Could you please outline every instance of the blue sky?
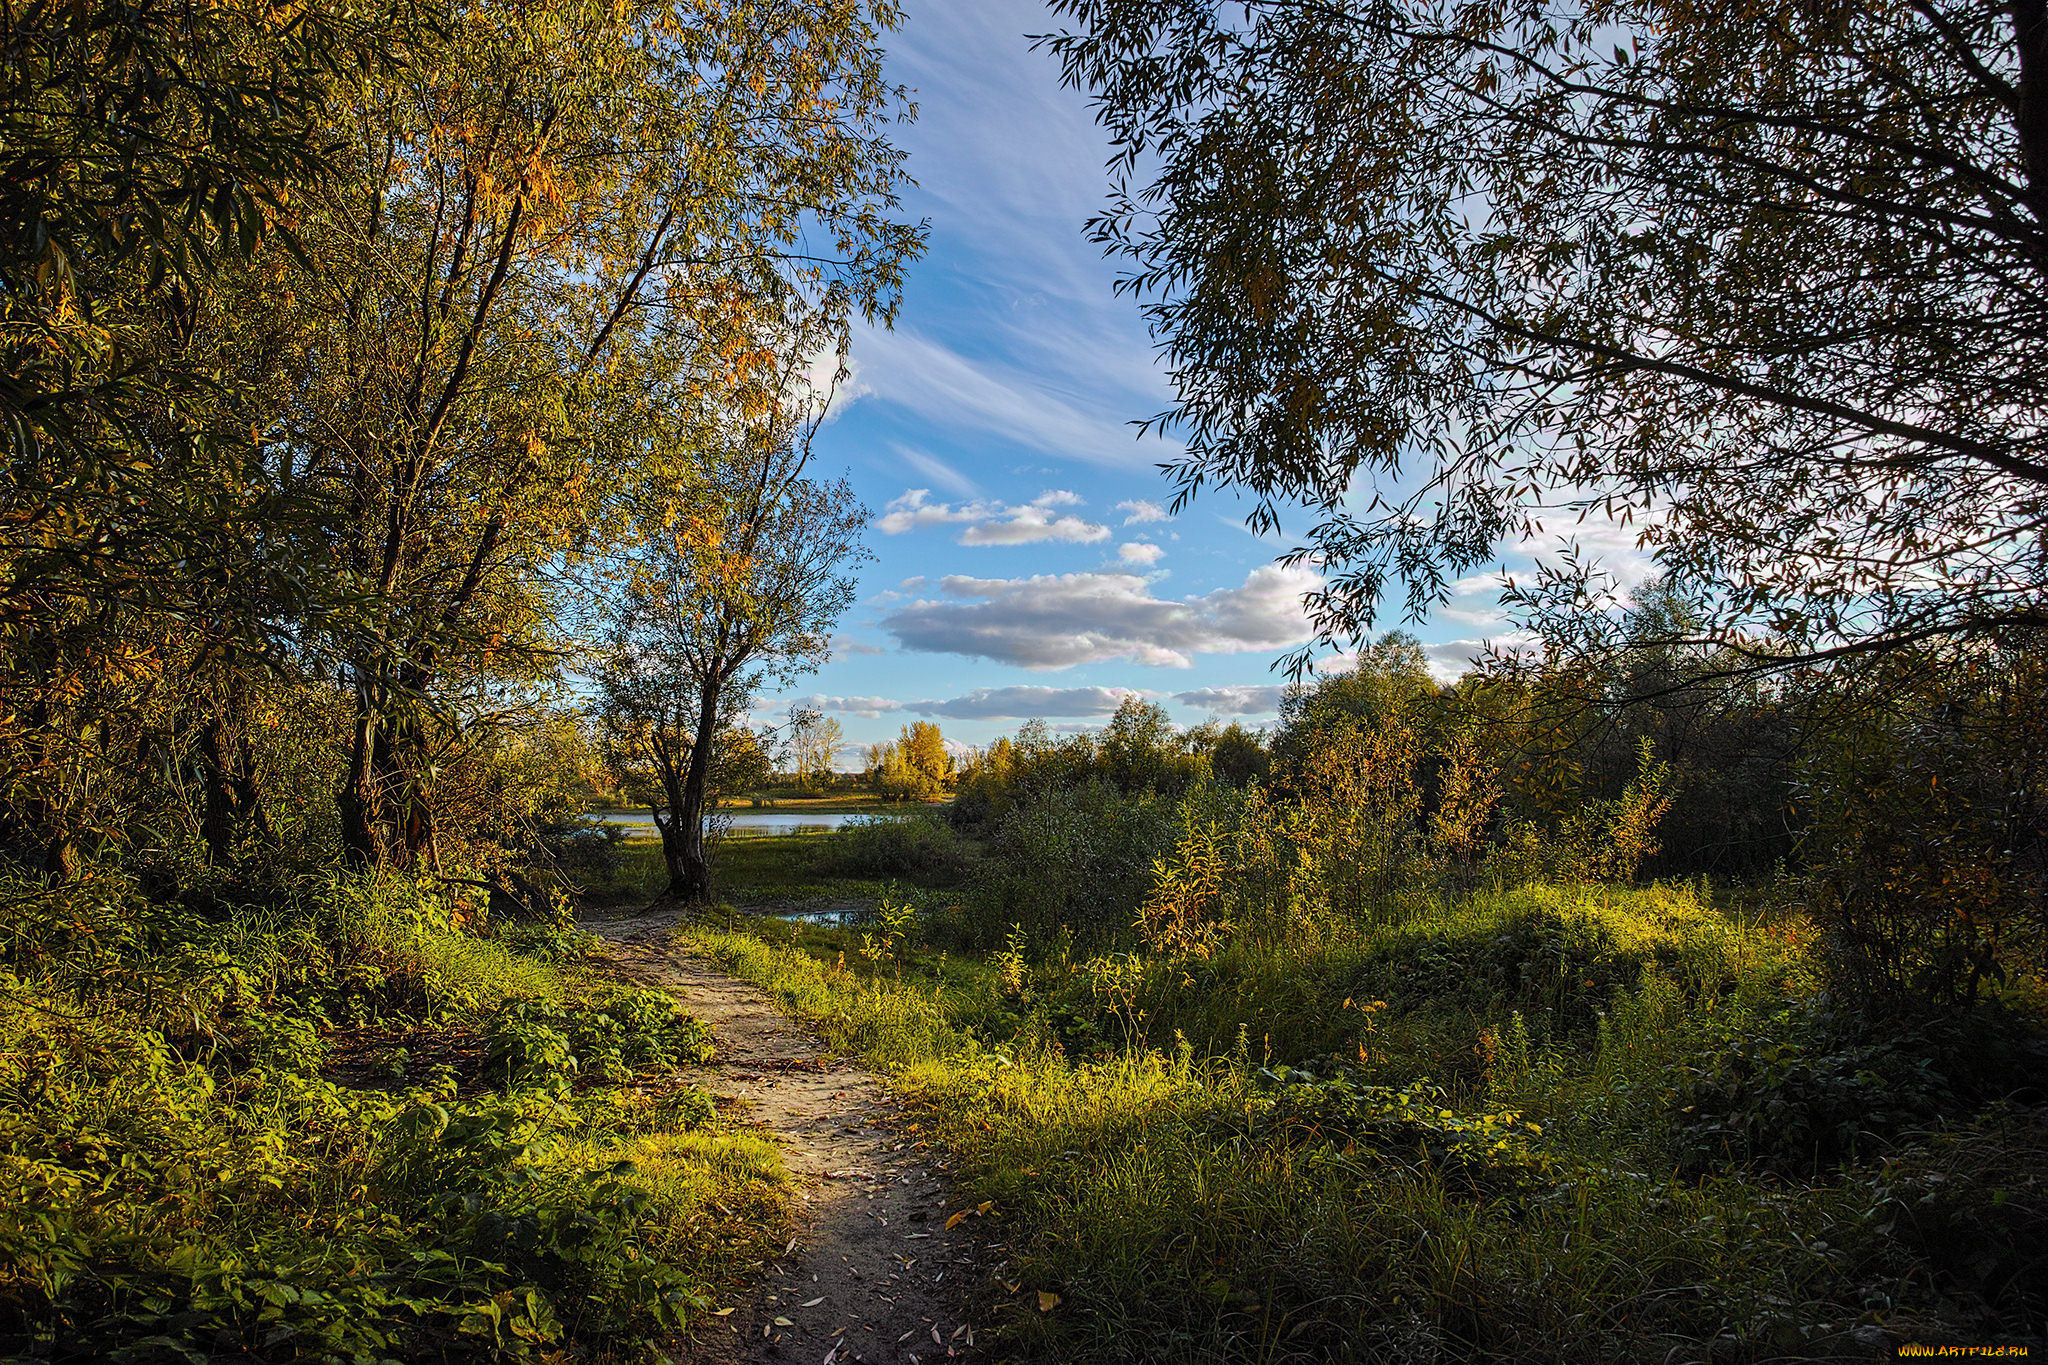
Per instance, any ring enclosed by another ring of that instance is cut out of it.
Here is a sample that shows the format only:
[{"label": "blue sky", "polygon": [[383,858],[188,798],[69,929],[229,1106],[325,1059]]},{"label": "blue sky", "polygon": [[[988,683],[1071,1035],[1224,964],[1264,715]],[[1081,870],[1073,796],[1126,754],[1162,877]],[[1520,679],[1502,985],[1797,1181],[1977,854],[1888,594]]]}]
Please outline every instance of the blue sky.
[{"label": "blue sky", "polygon": [[[800,699],[838,717],[851,747],[890,737],[913,719],[938,720],[949,739],[980,745],[1036,716],[1059,730],[1098,726],[1128,690],[1159,700],[1184,725],[1213,716],[1270,724],[1282,682],[1271,663],[1308,637],[1299,596],[1314,580],[1272,562],[1290,543],[1250,536],[1230,495],[1210,493],[1170,518],[1171,485],[1156,466],[1177,448],[1129,425],[1169,406],[1171,396],[1134,301],[1112,294],[1116,270],[1082,234],[1105,192],[1105,143],[1079,94],[1059,88],[1055,64],[1023,36],[1055,26],[1043,6],[1018,0],[914,0],[889,49],[894,78],[915,89],[920,115],[898,136],[917,186],[905,198],[909,216],[930,218],[930,251],[912,271],[897,328],[855,337],[852,378],[815,447],[823,470],[843,469],[875,516],[858,602],[845,616],[831,661],[799,686],[757,703],[767,713]],[[1478,574],[1420,633],[1440,669],[1453,676],[1499,622],[1495,578]]]}]

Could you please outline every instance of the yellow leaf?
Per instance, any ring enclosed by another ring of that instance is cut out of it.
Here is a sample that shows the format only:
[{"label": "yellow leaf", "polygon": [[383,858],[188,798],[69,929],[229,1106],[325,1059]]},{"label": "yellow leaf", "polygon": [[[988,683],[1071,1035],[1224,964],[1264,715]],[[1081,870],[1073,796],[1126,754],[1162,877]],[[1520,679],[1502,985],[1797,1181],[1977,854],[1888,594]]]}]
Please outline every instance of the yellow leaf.
[{"label": "yellow leaf", "polygon": [[975,1211],[978,1215],[983,1216],[989,1215],[995,1206],[993,1201],[987,1201],[979,1205]]},{"label": "yellow leaf", "polygon": [[1052,1292],[1042,1290],[1038,1292],[1039,1309],[1043,1313],[1049,1313],[1062,1302],[1060,1296]]},{"label": "yellow leaf", "polygon": [[953,1214],[947,1221],[945,1227],[948,1231],[952,1230],[959,1224],[967,1218],[968,1214],[964,1211]]}]

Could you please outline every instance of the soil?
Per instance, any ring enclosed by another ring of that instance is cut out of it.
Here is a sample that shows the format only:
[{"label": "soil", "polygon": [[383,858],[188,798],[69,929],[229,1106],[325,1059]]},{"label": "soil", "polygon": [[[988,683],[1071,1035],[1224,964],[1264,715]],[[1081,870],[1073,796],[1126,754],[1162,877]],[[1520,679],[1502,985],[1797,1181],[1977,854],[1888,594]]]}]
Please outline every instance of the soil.
[{"label": "soil", "polygon": [[777,1139],[794,1180],[798,1228],[786,1254],[724,1315],[697,1323],[684,1358],[707,1365],[750,1362],[904,1365],[975,1356],[975,1329],[961,1311],[976,1273],[976,1248],[964,1228],[947,1229],[947,1187],[942,1159],[903,1129],[901,1110],[873,1075],[836,1056],[802,1026],[780,1014],[764,993],[669,943],[678,912],[652,909],[632,918],[588,921],[585,927],[607,939],[607,952],[621,976],[666,991],[713,1030],[717,1058],[697,1079],[728,1108]]}]

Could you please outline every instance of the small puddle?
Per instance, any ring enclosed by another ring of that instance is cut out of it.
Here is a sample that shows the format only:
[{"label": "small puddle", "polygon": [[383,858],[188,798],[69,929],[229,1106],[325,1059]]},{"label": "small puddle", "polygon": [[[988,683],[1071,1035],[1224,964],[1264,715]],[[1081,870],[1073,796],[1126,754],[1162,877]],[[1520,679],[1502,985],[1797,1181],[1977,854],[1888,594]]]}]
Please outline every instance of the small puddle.
[{"label": "small puddle", "polygon": [[834,927],[845,927],[859,922],[866,918],[868,912],[863,909],[829,909],[786,913],[774,916],[781,919],[803,923]]}]

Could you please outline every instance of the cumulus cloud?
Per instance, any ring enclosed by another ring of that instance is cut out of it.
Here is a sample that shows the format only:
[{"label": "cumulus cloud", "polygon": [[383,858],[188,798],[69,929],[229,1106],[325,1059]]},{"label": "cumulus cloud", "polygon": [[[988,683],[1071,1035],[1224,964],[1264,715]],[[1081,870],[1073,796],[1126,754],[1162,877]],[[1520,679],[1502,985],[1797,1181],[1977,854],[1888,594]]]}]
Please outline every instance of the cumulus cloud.
[{"label": "cumulus cloud", "polygon": [[1469,627],[1484,628],[1501,624],[1508,619],[1499,604],[1499,595],[1507,580],[1506,573],[1496,571],[1463,577],[1449,585],[1450,601],[1434,609],[1433,616]]},{"label": "cumulus cloud", "polygon": [[865,642],[845,633],[835,633],[829,638],[828,647],[833,656],[880,656],[887,652],[879,646]]},{"label": "cumulus cloud", "polygon": [[1111,533],[1107,527],[1055,509],[1082,504],[1080,497],[1066,490],[1050,490],[1022,505],[1006,505],[981,499],[957,503],[932,503],[929,489],[911,489],[889,503],[874,525],[885,534],[894,535],[929,526],[964,525],[957,543],[970,546],[1011,545],[1053,541],[1092,543],[1107,539]]},{"label": "cumulus cloud", "polygon": [[1505,642],[1480,638],[1471,638],[1423,645],[1423,652],[1431,672],[1440,681],[1453,681],[1476,667],[1475,661],[1486,652],[1489,646]]},{"label": "cumulus cloud", "polygon": [[1235,716],[1275,714],[1286,689],[1285,685],[1277,684],[1213,686],[1174,694],[1174,699],[1184,705],[1218,715]]},{"label": "cumulus cloud", "polygon": [[1254,569],[1242,585],[1179,600],[1156,597],[1144,577],[1110,570],[1009,580],[950,575],[939,583],[943,597],[917,600],[890,613],[880,622],[905,649],[963,654],[1031,668],[1053,669],[1122,657],[1145,665],[1187,667],[1196,653],[1232,653],[1276,650],[1299,644],[1311,635],[1300,599],[1320,582],[1309,568],[1266,565]]},{"label": "cumulus cloud", "polygon": [[1165,555],[1165,550],[1157,545],[1141,542],[1127,542],[1118,547],[1119,558],[1124,562],[1147,566],[1154,564]]},{"label": "cumulus cloud", "polygon": [[792,699],[782,705],[798,706],[823,712],[873,719],[887,713],[899,712],[905,709],[905,703],[896,699],[871,696],[833,696],[821,694],[812,694]]},{"label": "cumulus cloud", "polygon": [[1127,513],[1122,524],[1127,525],[1162,522],[1170,519],[1164,507],[1157,502],[1139,499],[1117,503],[1115,510]]},{"label": "cumulus cloud", "polygon": [[1015,720],[1048,717],[1087,717],[1112,715],[1126,697],[1153,698],[1157,693],[1126,687],[1090,687],[1059,688],[1034,684],[977,688],[951,699],[902,700],[867,696],[846,697],[816,694],[786,700],[774,699],[757,704],[758,711],[779,714],[791,705],[871,719],[890,713],[904,713],[958,720]]}]

